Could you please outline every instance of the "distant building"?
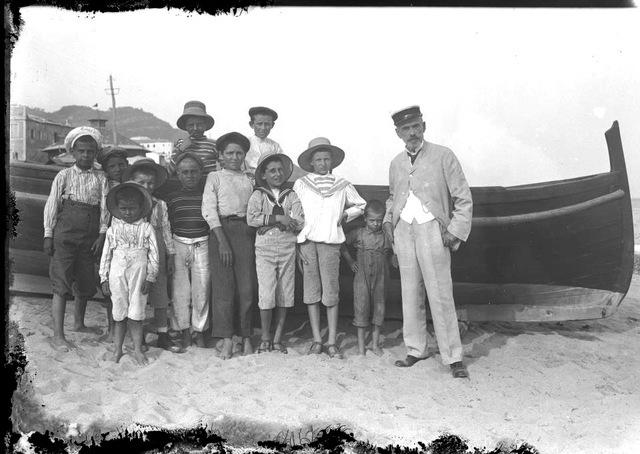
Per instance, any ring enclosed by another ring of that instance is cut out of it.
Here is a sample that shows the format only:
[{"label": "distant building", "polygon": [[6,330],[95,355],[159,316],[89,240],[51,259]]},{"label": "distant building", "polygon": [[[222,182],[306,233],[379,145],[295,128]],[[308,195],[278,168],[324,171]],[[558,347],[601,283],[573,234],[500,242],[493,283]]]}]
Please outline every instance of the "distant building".
[{"label": "distant building", "polygon": [[27,112],[27,107],[22,105],[10,105],[10,161],[25,161],[45,163],[48,161],[47,155],[39,151],[44,148],[58,142],[64,141],[65,135],[74,127],[67,124],[59,124],[37,116]]},{"label": "distant building", "polygon": [[170,156],[173,149],[173,145],[172,141],[151,139],[147,137],[142,137],[137,137],[131,139],[135,140],[141,145],[149,151],[157,153],[162,156],[168,159]]}]

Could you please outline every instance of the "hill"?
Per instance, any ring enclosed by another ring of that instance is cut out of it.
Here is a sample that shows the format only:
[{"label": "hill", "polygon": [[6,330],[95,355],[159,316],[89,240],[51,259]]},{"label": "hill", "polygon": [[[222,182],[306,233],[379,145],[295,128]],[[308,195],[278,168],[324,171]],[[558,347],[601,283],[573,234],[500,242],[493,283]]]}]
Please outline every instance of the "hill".
[{"label": "hill", "polygon": [[[167,140],[174,141],[186,134],[182,130],[172,127],[169,123],[158,118],[154,115],[141,109],[127,106],[116,107],[117,125],[118,132],[127,137],[145,136],[157,140]],[[69,105],[50,113],[38,108],[27,107],[28,113],[45,118],[51,121],[63,124],[67,122],[72,125],[88,124],[88,119],[99,118],[107,119],[107,127],[111,126],[111,110],[102,111],[87,106]]]}]

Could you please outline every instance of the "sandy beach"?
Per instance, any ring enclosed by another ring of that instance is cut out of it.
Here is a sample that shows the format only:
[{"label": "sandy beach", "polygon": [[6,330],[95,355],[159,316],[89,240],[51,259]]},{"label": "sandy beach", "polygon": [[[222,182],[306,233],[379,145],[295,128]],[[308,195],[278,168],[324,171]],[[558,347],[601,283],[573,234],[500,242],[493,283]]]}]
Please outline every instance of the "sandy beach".
[{"label": "sandy beach", "polygon": [[[384,329],[384,356],[358,357],[355,334],[347,319],[341,319],[339,336],[347,358],[340,360],[304,355],[312,334],[304,318],[290,318],[286,328],[290,354],[268,353],[220,360],[215,349],[192,349],[181,355],[150,347],[150,365],[139,368],[128,354],[117,365],[109,360],[111,345],[97,342],[95,335],[69,332],[69,336],[81,349],[70,353],[56,352],[46,340],[52,334],[49,299],[14,295],[8,313],[23,337],[28,364],[14,401],[14,425],[23,432],[48,429],[61,437],[79,437],[123,429],[135,423],[166,428],[192,427],[202,423],[235,444],[250,444],[260,440],[311,433],[332,424],[345,424],[358,439],[377,445],[427,443],[446,431],[466,438],[470,447],[491,449],[498,445],[525,441],[544,453],[631,453],[640,448],[640,318],[640,276],[635,274],[629,293],[616,314],[608,319],[547,324],[473,323],[462,339],[471,380],[454,380],[437,355],[407,370],[394,367],[393,361],[404,356],[400,321],[390,321]],[[105,326],[104,310],[98,302],[89,303],[87,324]],[[71,329],[72,305],[67,305],[67,330]],[[260,332],[256,329],[253,343],[258,343]]]}]

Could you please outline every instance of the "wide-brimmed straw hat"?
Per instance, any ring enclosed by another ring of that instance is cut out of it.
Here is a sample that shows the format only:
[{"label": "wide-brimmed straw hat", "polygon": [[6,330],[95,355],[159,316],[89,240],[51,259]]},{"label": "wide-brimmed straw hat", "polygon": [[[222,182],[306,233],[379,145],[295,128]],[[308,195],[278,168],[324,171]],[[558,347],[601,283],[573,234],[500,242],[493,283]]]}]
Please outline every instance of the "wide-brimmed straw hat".
[{"label": "wide-brimmed straw hat", "polygon": [[309,144],[308,149],[303,152],[298,158],[298,165],[303,169],[309,172],[313,172],[313,168],[310,163],[314,153],[318,151],[330,151],[332,154],[332,169],[338,167],[344,159],[345,153],[342,149],[331,144],[328,138],[319,137],[310,141]]},{"label": "wide-brimmed straw hat", "polygon": [[292,160],[287,155],[280,153],[274,153],[261,156],[258,162],[255,172],[255,176],[256,186],[261,186],[267,188],[268,186],[267,182],[262,177],[265,168],[270,162],[278,160],[283,164],[284,176],[283,182],[287,182],[293,172],[294,165]]},{"label": "wide-brimmed straw hat", "polygon": [[124,148],[117,146],[110,146],[104,148],[99,152],[96,160],[101,166],[104,171],[104,168],[109,159],[116,157],[123,158],[121,159],[127,160],[127,152]]},{"label": "wide-brimmed straw hat", "polygon": [[142,169],[147,169],[151,171],[156,175],[155,188],[156,189],[163,185],[168,180],[168,172],[166,168],[158,164],[152,158],[142,158],[137,160],[126,169],[122,180],[132,180],[133,175],[138,171]]},{"label": "wide-brimmed straw hat", "polygon": [[106,202],[108,211],[116,218],[121,219],[120,212],[117,205],[117,193],[123,189],[128,188],[133,188],[139,191],[143,196],[143,204],[140,218],[148,217],[151,212],[153,205],[152,197],[148,191],[142,186],[132,181],[127,181],[114,186],[108,193]]},{"label": "wide-brimmed straw hat", "polygon": [[246,154],[250,148],[250,142],[248,138],[242,134],[237,132],[229,132],[219,137],[216,141],[216,148],[221,155],[224,150],[229,143],[234,143],[239,145],[244,151]]},{"label": "wide-brimmed straw hat", "polygon": [[64,141],[64,145],[67,152],[71,152],[77,140],[84,136],[88,136],[94,139],[97,144],[98,151],[102,148],[103,140],[102,135],[99,130],[89,126],[81,126],[73,129],[67,134]]},{"label": "wide-brimmed straw hat", "polygon": [[207,122],[206,129],[207,130],[211,129],[215,123],[214,118],[206,113],[206,108],[205,104],[199,101],[188,101],[184,106],[183,113],[177,120],[177,125],[179,129],[186,130],[184,123],[189,116],[194,116],[203,118]]}]

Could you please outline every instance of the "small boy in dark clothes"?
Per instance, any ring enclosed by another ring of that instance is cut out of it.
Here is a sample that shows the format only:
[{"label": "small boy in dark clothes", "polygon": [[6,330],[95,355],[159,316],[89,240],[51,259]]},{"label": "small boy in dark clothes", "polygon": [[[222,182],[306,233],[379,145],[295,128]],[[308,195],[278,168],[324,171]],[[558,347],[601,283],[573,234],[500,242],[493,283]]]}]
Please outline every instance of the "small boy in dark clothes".
[{"label": "small boy in dark clothes", "polygon": [[[355,274],[353,285],[354,319],[353,324],[357,327],[359,355],[365,355],[365,329],[373,324],[372,339],[372,351],[377,355],[382,355],[382,350],[379,344],[380,328],[384,320],[386,291],[389,277],[389,257],[393,254],[391,245],[387,237],[382,230],[382,223],[385,213],[385,205],[377,200],[371,200],[366,205],[364,215],[365,226],[348,232],[341,253]],[[353,259],[346,246],[353,246],[357,252],[357,260]]]},{"label": "small boy in dark clothes", "polygon": [[72,289],[75,283],[75,298],[74,331],[96,331],[84,325],[84,318],[88,298],[95,294],[97,285],[95,273],[95,258],[99,253],[106,234],[109,215],[106,205],[107,183],[104,173],[94,170],[93,166],[96,155],[101,148],[102,137],[99,131],[90,127],[83,126],[70,130],[65,139],[65,148],[74,155],[76,161],[73,167],[62,169],[53,180],[51,191],[44,208],[44,252],[51,257],[49,273],[53,289],[52,311],[54,334],[52,341],[54,347],[65,349],[75,348],[75,345],[66,339],[64,333],[64,317],[67,299],[72,298]]}]

